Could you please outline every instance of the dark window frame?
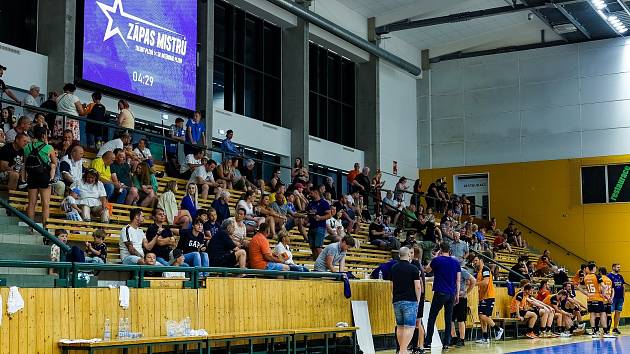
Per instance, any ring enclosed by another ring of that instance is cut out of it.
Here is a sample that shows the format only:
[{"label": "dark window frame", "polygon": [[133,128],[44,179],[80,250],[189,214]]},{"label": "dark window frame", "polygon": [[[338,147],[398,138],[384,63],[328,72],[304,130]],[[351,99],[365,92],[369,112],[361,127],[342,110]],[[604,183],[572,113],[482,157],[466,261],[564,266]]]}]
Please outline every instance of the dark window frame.
[{"label": "dark window frame", "polygon": [[[630,202],[630,172],[630,162],[625,163],[617,163],[594,165],[586,165],[580,167],[580,183],[581,201],[583,205],[596,204],[611,204],[626,203]],[[592,171],[599,168],[600,170],[598,178],[601,181],[589,181],[592,177],[585,177],[584,170],[587,169]],[[613,196],[615,187],[618,183],[621,183],[621,189],[616,197],[616,201],[610,198]],[[623,182],[620,180],[625,166],[629,167]],[[593,188],[599,189],[598,196],[593,196]],[[585,183],[601,183],[604,185],[594,185]],[[588,189],[588,193],[585,193],[585,189]],[[591,198],[585,201],[585,197]],[[616,170],[621,168],[621,172]],[[603,177],[601,175],[603,171]]]}]

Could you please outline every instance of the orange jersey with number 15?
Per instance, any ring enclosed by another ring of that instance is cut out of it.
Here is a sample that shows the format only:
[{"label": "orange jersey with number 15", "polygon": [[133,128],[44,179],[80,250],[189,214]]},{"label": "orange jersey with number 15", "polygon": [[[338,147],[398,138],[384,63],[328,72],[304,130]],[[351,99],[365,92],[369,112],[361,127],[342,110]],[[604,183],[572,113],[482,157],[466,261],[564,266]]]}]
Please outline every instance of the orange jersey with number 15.
[{"label": "orange jersey with number 15", "polygon": [[603,281],[602,277],[594,274],[587,274],[584,278],[584,284],[586,288],[588,301],[590,302],[597,301],[603,301],[604,299],[601,293],[600,285]]}]

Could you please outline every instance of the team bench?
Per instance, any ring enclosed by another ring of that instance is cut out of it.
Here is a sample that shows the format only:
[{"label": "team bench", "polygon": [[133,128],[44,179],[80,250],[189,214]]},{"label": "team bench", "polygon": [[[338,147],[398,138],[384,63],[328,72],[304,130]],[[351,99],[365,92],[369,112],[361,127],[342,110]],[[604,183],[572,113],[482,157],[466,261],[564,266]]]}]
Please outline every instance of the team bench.
[{"label": "team bench", "polygon": [[[91,343],[70,343],[60,342],[59,346],[64,354],[68,354],[72,351],[82,351],[92,354],[97,351],[115,349],[121,349],[123,354],[127,354],[130,348],[146,348],[148,354],[152,354],[155,346],[173,345],[177,354],[181,344],[184,353],[188,352],[188,346],[194,347],[193,352],[200,354],[211,354],[213,349],[213,344],[224,343],[228,354],[233,352],[231,348],[234,342],[247,341],[246,353],[265,353],[286,352],[287,354],[305,352],[315,349],[323,350],[326,354],[337,347],[336,342],[330,343],[329,339],[336,339],[337,335],[345,333],[350,333],[352,337],[351,345],[354,354],[357,353],[356,331],[359,327],[322,327],[318,328],[308,328],[289,330],[271,330],[242,332],[220,333],[210,334],[206,336],[174,337],[152,337],[104,341]],[[315,347],[308,344],[311,336],[324,336],[323,345]],[[264,340],[264,351],[255,351],[255,341]],[[285,349],[277,349],[275,344],[277,339],[284,340],[286,344]],[[303,347],[298,344],[298,338],[303,338]]]}]

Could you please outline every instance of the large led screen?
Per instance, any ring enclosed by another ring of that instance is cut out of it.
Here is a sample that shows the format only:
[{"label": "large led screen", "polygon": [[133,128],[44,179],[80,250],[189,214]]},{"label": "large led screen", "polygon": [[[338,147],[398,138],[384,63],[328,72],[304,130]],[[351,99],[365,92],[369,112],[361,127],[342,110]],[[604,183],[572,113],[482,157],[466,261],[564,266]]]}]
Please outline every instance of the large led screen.
[{"label": "large led screen", "polygon": [[195,108],[197,18],[197,0],[84,0],[82,68],[82,79],[94,83],[148,99],[191,110]]}]

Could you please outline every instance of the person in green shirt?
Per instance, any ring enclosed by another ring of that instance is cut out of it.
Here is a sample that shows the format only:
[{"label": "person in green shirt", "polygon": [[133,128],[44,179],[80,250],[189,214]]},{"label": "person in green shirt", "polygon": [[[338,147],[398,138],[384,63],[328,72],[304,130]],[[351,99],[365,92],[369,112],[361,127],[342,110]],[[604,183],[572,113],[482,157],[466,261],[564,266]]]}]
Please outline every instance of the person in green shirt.
[{"label": "person in green shirt", "polygon": [[[56,151],[52,146],[48,144],[48,130],[44,127],[38,126],[33,129],[34,140],[24,147],[24,155],[26,163],[22,173],[27,182],[28,194],[28,200],[27,215],[34,220],[35,212],[38,196],[41,197],[42,217],[42,223],[45,223],[49,217],[49,203],[51,195],[51,191],[50,184],[53,180],[55,176],[57,161]],[[36,167],[30,166],[28,157],[32,154],[39,154],[40,166]]]}]

